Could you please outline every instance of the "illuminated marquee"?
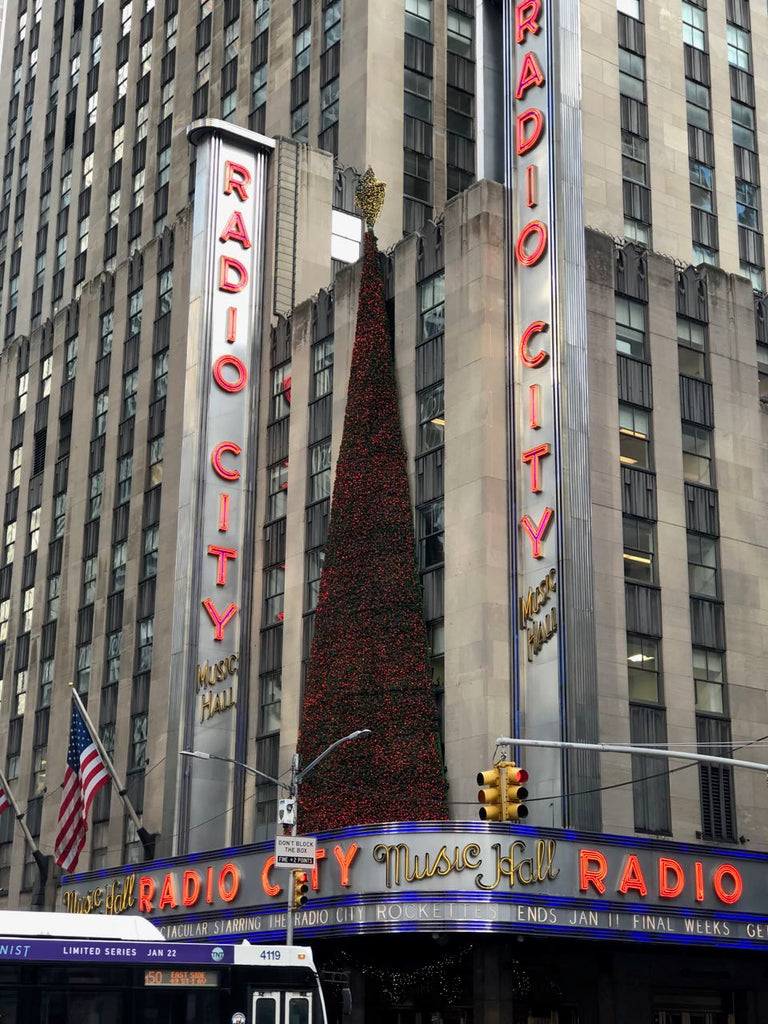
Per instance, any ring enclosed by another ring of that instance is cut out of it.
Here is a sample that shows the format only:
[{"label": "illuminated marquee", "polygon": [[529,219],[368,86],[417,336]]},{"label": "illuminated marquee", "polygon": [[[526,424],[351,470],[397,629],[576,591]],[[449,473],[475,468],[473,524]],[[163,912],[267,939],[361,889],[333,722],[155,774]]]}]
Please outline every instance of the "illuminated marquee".
[{"label": "illuminated marquee", "polygon": [[[765,947],[768,940],[768,889],[763,885],[768,859],[765,854],[632,837],[611,836],[517,826],[512,834],[502,826],[458,823],[362,826],[319,836],[307,907],[296,915],[296,929],[306,938],[403,930],[533,933],[604,939],[607,932],[616,939]],[[274,844],[267,843],[190,858],[127,866],[106,879],[101,871],[63,882],[62,908],[74,913],[137,913],[152,920],[172,939],[242,934],[258,936],[260,941],[282,937],[290,871],[275,869]]]}]

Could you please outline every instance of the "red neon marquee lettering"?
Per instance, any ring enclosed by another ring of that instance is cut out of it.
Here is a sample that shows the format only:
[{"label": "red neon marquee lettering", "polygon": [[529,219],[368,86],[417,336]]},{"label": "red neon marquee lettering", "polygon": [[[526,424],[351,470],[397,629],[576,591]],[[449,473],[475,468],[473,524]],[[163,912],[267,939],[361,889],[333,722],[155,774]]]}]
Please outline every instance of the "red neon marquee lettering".
[{"label": "red neon marquee lettering", "polygon": [[703,867],[702,862],[696,861],[694,864],[695,890],[695,897],[698,903],[704,901],[704,890]]},{"label": "red neon marquee lettering", "polygon": [[630,889],[637,891],[642,896],[647,895],[648,889],[637,856],[633,854],[629,854],[626,860],[625,865],[618,888],[618,891],[625,895]]},{"label": "red neon marquee lettering", "polygon": [[206,872],[206,904],[213,904],[213,868],[208,865]]},{"label": "red neon marquee lettering", "polygon": [[316,849],[316,862],[311,873],[311,886],[313,891],[318,891],[319,887],[319,871],[318,864],[320,860],[325,859],[326,855],[326,850],[321,847]]},{"label": "red neon marquee lettering", "polygon": [[548,359],[548,353],[542,349],[537,354],[532,356],[528,350],[528,346],[534,335],[545,332],[549,329],[549,325],[542,321],[535,321],[527,326],[520,340],[519,347],[519,352],[522,364],[529,368],[536,368],[542,365]]},{"label": "red neon marquee lettering", "polygon": [[216,545],[209,545],[208,550],[208,554],[217,557],[218,561],[217,568],[217,585],[222,586],[226,585],[227,563],[228,559],[236,559],[237,555],[237,550]]},{"label": "red neon marquee lettering", "polygon": [[[221,355],[213,362],[212,373],[218,386],[228,393],[238,393],[246,387],[248,378],[247,370],[243,362],[238,357],[231,355]],[[234,381],[227,381],[224,375],[224,367],[231,367],[235,369],[237,375]]]},{"label": "red neon marquee lettering", "polygon": [[[522,155],[532,149],[540,140],[544,126],[544,116],[541,110],[533,108],[529,108],[518,115],[516,119],[516,139],[517,155]],[[530,134],[526,135],[527,126],[532,126]]]},{"label": "red neon marquee lettering", "polygon": [[176,908],[178,905],[178,899],[175,887],[174,876],[170,873],[166,874],[158,904],[158,909],[163,909],[166,907]]},{"label": "red neon marquee lettering", "polygon": [[182,886],[182,905],[186,907],[192,906],[198,901],[201,887],[199,874],[195,871],[191,870],[185,870],[183,875]]},{"label": "red neon marquee lettering", "polygon": [[539,393],[540,389],[538,384],[533,384],[529,386],[529,425],[531,429],[535,430],[540,428],[539,418]]},{"label": "red neon marquee lettering", "polygon": [[541,544],[547,532],[552,519],[554,515],[554,510],[546,506],[538,525],[535,525],[527,514],[521,518],[520,524],[531,540],[532,544],[532,556],[537,559],[543,557],[541,550]]},{"label": "red neon marquee lettering", "polygon": [[540,460],[545,457],[550,453],[549,443],[544,443],[522,452],[521,459],[524,464],[530,464],[531,468],[531,475],[530,488],[533,493],[540,493],[541,489],[540,472]]},{"label": "red neon marquee lettering", "polygon": [[219,613],[213,602],[210,598],[206,598],[202,604],[212,621],[215,628],[215,641],[222,641],[224,636],[224,629],[238,611],[237,605],[231,602],[222,614]]},{"label": "red neon marquee lettering", "polygon": [[[243,263],[236,259],[223,254],[220,259],[220,266],[219,289],[226,292],[235,293],[242,291],[248,284],[248,273],[246,268]],[[230,277],[233,272],[234,278]]]},{"label": "red neon marquee lettering", "polygon": [[233,343],[236,341],[237,319],[237,311],[236,307],[228,307],[228,326],[226,339],[228,343]]},{"label": "red neon marquee lettering", "polygon": [[[729,864],[722,864],[716,870],[713,877],[713,885],[716,894],[721,901],[726,904],[731,905],[737,902],[741,897],[743,890],[743,883],[742,878],[738,870],[733,866]],[[726,877],[730,878],[733,888],[731,892],[727,892],[723,886],[723,881]]]},{"label": "red neon marquee lettering", "polygon": [[247,250],[251,247],[251,243],[242,215],[239,211],[234,211],[229,218],[220,237],[221,242],[233,241],[239,242],[242,247]]},{"label": "red neon marquee lettering", "polygon": [[220,532],[227,532],[229,523],[229,495],[225,493],[221,493],[219,496],[220,500],[219,511],[219,524],[218,528]]},{"label": "red neon marquee lettering", "polygon": [[138,913],[151,913],[153,909],[152,902],[156,887],[154,880],[150,877],[146,876],[139,877]]},{"label": "red neon marquee lettering", "polygon": [[245,187],[251,183],[251,177],[248,169],[239,164],[228,161],[225,162],[224,183],[224,194],[228,195],[235,191],[241,201],[245,201],[249,198]]},{"label": "red neon marquee lettering", "polygon": [[[547,245],[547,227],[542,221],[534,220],[525,225],[522,229],[516,243],[515,251],[517,262],[522,266],[528,267],[533,266],[539,262],[545,253]],[[526,245],[531,237],[536,239],[534,248],[529,254],[526,250]]]},{"label": "red neon marquee lettering", "polygon": [[[661,857],[659,860],[659,896],[666,899],[677,897],[683,891],[685,880],[682,866],[676,860],[669,858]],[[674,880],[670,880],[670,876],[674,876]]]},{"label": "red neon marquee lettering", "polygon": [[241,475],[238,470],[227,470],[223,464],[222,459],[223,454],[232,454],[238,457],[241,453],[242,449],[237,443],[229,441],[224,441],[217,444],[212,451],[211,460],[212,466],[217,475],[222,479],[228,482],[235,482],[239,480]]},{"label": "red neon marquee lettering", "polygon": [[526,168],[526,205],[530,208],[537,206],[537,168],[532,164]]},{"label": "red neon marquee lettering", "polygon": [[280,894],[282,890],[279,885],[270,883],[269,878],[269,874],[275,863],[275,857],[273,855],[267,858],[261,873],[261,879],[263,890],[267,896],[274,897]]},{"label": "red neon marquee lettering", "polygon": [[524,55],[523,59],[515,95],[515,97],[518,101],[522,99],[527,91],[533,87],[541,87],[545,84],[545,79],[534,53],[528,52]]},{"label": "red neon marquee lettering", "polygon": [[592,884],[597,893],[602,895],[607,890],[604,881],[608,868],[607,861],[604,855],[599,851],[587,849],[579,849],[579,868],[580,890],[586,892]]},{"label": "red neon marquee lettering", "polygon": [[541,10],[541,5],[540,0],[524,0],[516,7],[515,14],[516,32],[515,36],[517,44],[524,43],[526,31],[534,35],[538,33],[540,29],[537,19]]},{"label": "red neon marquee lettering", "polygon": [[219,875],[218,886],[218,892],[220,897],[223,901],[228,903],[234,900],[239,890],[240,876],[238,869],[233,863],[229,862],[223,866]]},{"label": "red neon marquee lettering", "polygon": [[345,855],[341,846],[337,844],[334,848],[334,853],[341,870],[340,885],[347,887],[350,885],[349,876],[349,871],[351,864],[359,849],[358,845],[353,842]]}]

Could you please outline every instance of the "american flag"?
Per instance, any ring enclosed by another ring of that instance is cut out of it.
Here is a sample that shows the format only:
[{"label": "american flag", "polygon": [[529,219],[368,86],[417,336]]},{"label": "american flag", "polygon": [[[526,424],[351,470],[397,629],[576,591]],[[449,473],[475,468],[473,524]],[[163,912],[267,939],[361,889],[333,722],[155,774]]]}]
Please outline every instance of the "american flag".
[{"label": "american flag", "polygon": [[10,803],[6,794],[5,790],[0,783],[0,814],[6,810],[10,805]]},{"label": "american flag", "polygon": [[87,815],[93,799],[98,791],[111,779],[77,705],[73,700],[69,747],[67,757],[67,767],[62,787],[62,799],[58,817],[58,830],[55,843],[55,858],[58,865],[68,872],[74,871],[87,834]]}]

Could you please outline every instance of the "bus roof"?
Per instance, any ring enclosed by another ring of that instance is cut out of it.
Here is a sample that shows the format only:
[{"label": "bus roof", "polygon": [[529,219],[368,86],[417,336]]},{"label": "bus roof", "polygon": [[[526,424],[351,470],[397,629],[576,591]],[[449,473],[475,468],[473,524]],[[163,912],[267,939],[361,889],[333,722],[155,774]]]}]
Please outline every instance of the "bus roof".
[{"label": "bus roof", "polygon": [[103,939],[166,942],[162,932],[150,922],[137,915],[125,915],[115,916],[23,911],[0,911],[0,935],[10,937],[22,936],[85,939]]},{"label": "bus roof", "polygon": [[[185,950],[196,960],[201,954],[201,947],[214,948],[210,939],[204,943],[190,942],[170,943],[155,925],[138,915],[71,914],[62,912],[0,911],[0,944],[6,939],[73,940],[80,945],[103,942],[121,942],[145,944],[163,944],[176,951],[179,963],[186,963]],[[248,940],[219,944],[228,951],[228,961],[236,964],[278,968],[289,967],[302,967],[315,972],[311,947],[251,944]],[[40,952],[47,943],[38,946],[32,945],[26,946],[24,956],[49,958],[50,952]],[[141,953],[137,961],[143,962]],[[135,948],[131,954],[136,957]]]},{"label": "bus roof", "polygon": [[[211,948],[215,945],[210,939],[206,942],[169,942],[160,930],[137,914],[126,913],[115,915],[96,913],[48,913],[31,910],[0,910],[0,943],[5,939],[72,939],[82,944],[104,942],[161,943],[176,950],[179,964],[186,963],[184,949],[197,960],[201,952],[201,946]],[[220,946],[228,950],[227,963],[275,968],[301,967],[315,973],[312,951],[308,946],[289,946],[252,944],[246,939],[232,942],[222,942]],[[24,956],[36,958],[35,952],[47,960],[48,953],[40,953],[41,947],[28,945]],[[135,948],[131,953],[136,956]]]}]

